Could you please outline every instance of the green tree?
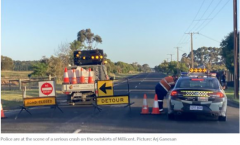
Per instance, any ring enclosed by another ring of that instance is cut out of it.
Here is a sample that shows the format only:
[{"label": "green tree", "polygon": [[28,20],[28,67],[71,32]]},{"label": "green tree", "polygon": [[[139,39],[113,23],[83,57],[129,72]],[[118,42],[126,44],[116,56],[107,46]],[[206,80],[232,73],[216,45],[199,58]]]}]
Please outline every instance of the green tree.
[{"label": "green tree", "polygon": [[14,64],[12,59],[6,56],[2,56],[1,54],[1,70],[13,70]]},{"label": "green tree", "polygon": [[[101,43],[102,43],[102,38],[98,35],[93,35],[95,34],[91,32],[91,29],[85,29],[87,30],[82,29],[84,30],[79,31],[77,35],[77,40],[81,42],[83,44],[84,44],[86,49],[90,50],[95,49],[98,44]],[[93,44],[95,41],[95,45],[93,48]]]},{"label": "green tree", "polygon": [[35,76],[42,76],[40,77],[45,76],[47,76],[47,71],[48,65],[45,63],[40,62],[38,63],[37,63],[32,66],[33,70],[33,73],[30,75]]},{"label": "green tree", "polygon": [[[229,35],[225,37],[220,44],[220,45],[222,49],[222,50],[221,54],[224,59],[227,69],[232,73],[234,73],[234,51],[233,53],[234,49],[234,35],[232,31],[231,33],[227,34]],[[238,34],[238,39],[239,37],[239,32]],[[238,47],[239,45],[239,40],[238,42]]]}]

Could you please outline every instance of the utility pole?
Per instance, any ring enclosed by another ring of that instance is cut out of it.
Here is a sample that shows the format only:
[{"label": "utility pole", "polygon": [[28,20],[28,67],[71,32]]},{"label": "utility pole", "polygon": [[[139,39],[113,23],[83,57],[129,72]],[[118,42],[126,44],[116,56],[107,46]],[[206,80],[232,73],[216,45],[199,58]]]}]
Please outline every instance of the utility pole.
[{"label": "utility pole", "polygon": [[172,55],[174,54],[169,54],[167,55],[171,55],[171,63],[172,61]]},{"label": "utility pole", "polygon": [[167,59],[167,63],[169,58],[165,58]]},{"label": "utility pole", "polygon": [[175,47],[177,50],[177,73],[181,72],[180,71],[179,66],[179,48],[181,47]]},{"label": "utility pole", "polygon": [[237,21],[237,0],[233,0],[233,18],[234,22],[233,20],[234,26],[233,24],[234,30],[234,98],[240,99],[239,98],[239,67],[238,56],[239,52],[238,48],[237,44],[238,46],[238,36]]},{"label": "utility pole", "polygon": [[192,35],[195,34],[200,34],[197,32],[193,32],[189,33],[184,33],[186,34],[190,34],[191,36],[191,58],[192,68],[194,68],[193,55],[193,46]]},{"label": "utility pole", "polygon": [[177,62],[179,62],[179,48],[182,48],[180,47],[175,47],[177,50]]}]

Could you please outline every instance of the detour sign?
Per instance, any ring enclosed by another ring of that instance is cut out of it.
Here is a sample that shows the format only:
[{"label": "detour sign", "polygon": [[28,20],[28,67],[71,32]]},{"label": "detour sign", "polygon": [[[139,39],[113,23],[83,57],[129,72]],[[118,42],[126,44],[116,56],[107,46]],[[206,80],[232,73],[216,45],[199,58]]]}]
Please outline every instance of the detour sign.
[{"label": "detour sign", "polygon": [[129,103],[129,99],[127,98],[130,96],[114,96],[112,97],[98,97],[97,100],[97,105],[107,105],[122,104],[127,104]]},{"label": "detour sign", "polygon": [[25,107],[36,106],[41,106],[52,105],[56,105],[56,98],[54,97],[48,97],[44,98],[24,98],[24,103]]}]

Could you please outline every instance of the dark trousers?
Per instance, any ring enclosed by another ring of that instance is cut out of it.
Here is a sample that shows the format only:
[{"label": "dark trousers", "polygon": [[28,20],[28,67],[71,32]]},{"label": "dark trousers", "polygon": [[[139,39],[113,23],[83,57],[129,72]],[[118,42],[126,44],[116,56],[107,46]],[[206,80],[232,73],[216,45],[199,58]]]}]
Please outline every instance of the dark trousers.
[{"label": "dark trousers", "polygon": [[158,83],[155,88],[155,93],[156,93],[158,97],[158,101],[159,109],[163,109],[163,100],[165,95],[166,97],[167,91]]}]

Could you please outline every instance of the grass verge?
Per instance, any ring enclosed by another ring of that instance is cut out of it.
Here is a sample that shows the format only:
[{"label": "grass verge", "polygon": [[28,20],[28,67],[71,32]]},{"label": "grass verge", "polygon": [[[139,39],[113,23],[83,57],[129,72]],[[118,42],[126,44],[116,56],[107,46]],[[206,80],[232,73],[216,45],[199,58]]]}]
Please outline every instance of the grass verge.
[{"label": "grass verge", "polygon": [[135,75],[140,74],[138,73],[134,73],[128,74],[130,73],[124,74],[116,74],[110,73],[109,75],[110,77],[114,77],[115,75],[115,80],[123,79],[124,78]]},{"label": "grass verge", "polygon": [[32,73],[32,71],[1,71],[1,78],[6,78],[17,79],[21,79],[19,78],[23,79],[27,79],[28,78],[28,74]]},{"label": "grass verge", "polygon": [[[2,90],[1,93],[1,99],[2,105],[4,110],[15,109],[20,107],[23,103],[22,95],[22,91],[18,90]],[[26,97],[28,98],[37,97],[39,96],[39,90],[37,89],[28,89],[26,93]],[[63,93],[59,90],[56,91],[57,96]]]},{"label": "grass verge", "polygon": [[226,94],[228,98],[229,99],[235,102],[239,103],[239,99],[234,98],[234,88],[232,87],[228,87],[225,91]]}]

